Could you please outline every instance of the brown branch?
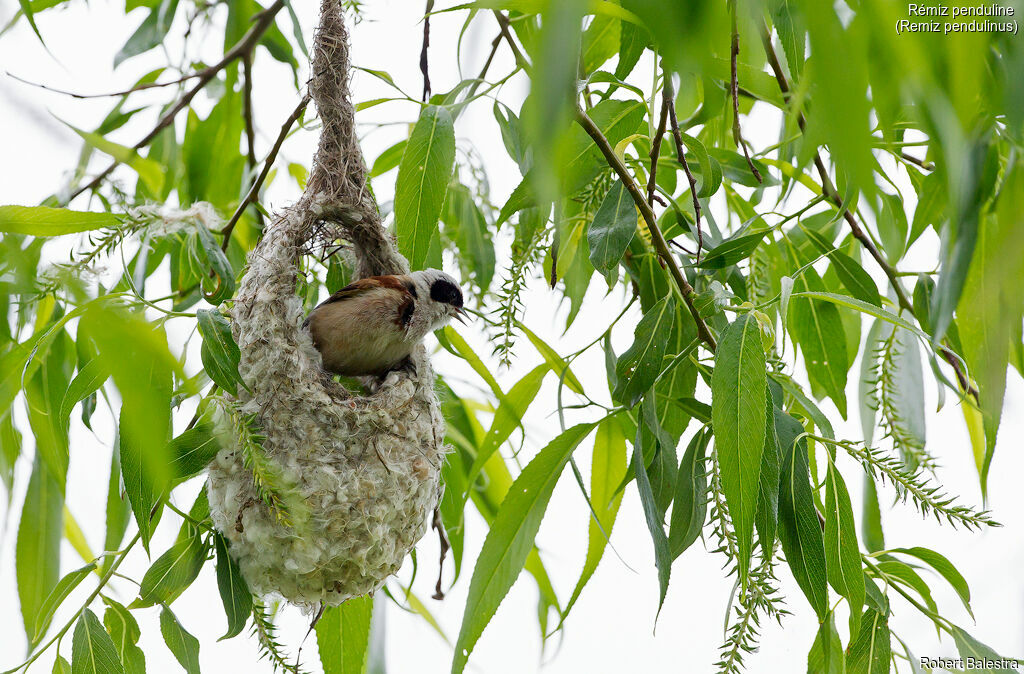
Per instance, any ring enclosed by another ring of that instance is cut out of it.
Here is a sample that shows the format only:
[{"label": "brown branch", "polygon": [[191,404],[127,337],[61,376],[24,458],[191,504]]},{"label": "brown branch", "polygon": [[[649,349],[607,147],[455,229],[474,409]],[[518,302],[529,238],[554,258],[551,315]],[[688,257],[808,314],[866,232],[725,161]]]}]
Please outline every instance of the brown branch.
[{"label": "brown branch", "polygon": [[[243,112],[244,124],[247,146],[247,152],[246,159],[249,172],[248,175],[252,175],[258,164],[255,153],[255,126],[252,99],[252,52],[245,54],[242,58],[244,75],[243,90]],[[257,220],[261,227],[263,223],[262,213],[257,210]]]},{"label": "brown branch", "polygon": [[734,143],[741,148],[754,177],[759,183],[763,182],[762,177],[751,159],[745,142],[741,134],[739,115],[739,93],[737,63],[740,45],[737,18],[736,0],[730,0],[729,4],[731,15],[731,45],[730,54],[731,76],[730,85],[733,104],[733,115],[732,130]]},{"label": "brown branch", "polygon": [[424,18],[423,37],[419,65],[423,78],[423,84],[422,101],[426,103],[431,92],[431,85],[429,75],[429,67],[428,54],[430,27],[430,16],[433,8],[434,0],[427,0]]},{"label": "brown branch", "polygon": [[171,81],[159,83],[154,82],[137,85],[126,90],[111,93],[91,94],[80,94],[24,79],[6,70],[5,74],[15,80],[27,85],[45,90],[50,92],[68,96],[77,99],[92,99],[125,96],[140,91],[177,85],[199,76],[199,73],[192,73]]},{"label": "brown branch", "polygon": [[676,114],[674,101],[675,95],[674,88],[671,78],[671,73],[666,71],[664,95],[669,114],[669,118],[676,151],[677,157],[683,168],[689,185],[695,217],[695,224],[697,235],[697,250],[695,256],[695,260],[699,263],[700,253],[703,247],[703,237],[701,221],[702,211],[699,201],[695,178],[687,162],[681,133]]},{"label": "brown branch", "polygon": [[905,152],[901,151],[898,154],[899,158],[915,165],[925,170],[934,170],[935,166],[932,162],[928,162],[917,158]]},{"label": "brown branch", "polygon": [[[271,26],[277,13],[285,6],[285,0],[276,0],[273,4],[254,18],[255,23],[243,37],[216,63],[196,73],[195,76],[199,81],[174,104],[158,121],[152,130],[132,147],[136,150],[142,149],[149,143],[164,129],[171,125],[179,113],[188,106],[197,94],[219,73],[236,60],[252,52],[261,37]],[[69,202],[79,195],[100,185],[107,176],[118,166],[119,162],[115,161],[88,183],[74,191],[66,201]]]},{"label": "brown branch", "polygon": [[652,240],[660,258],[670,272],[696,325],[699,338],[713,351],[718,347],[716,342],[694,303],[693,296],[696,292],[683,275],[673,256],[663,235],[658,227],[654,213],[623,162],[615,153],[608,140],[589,116],[577,107],[575,118],[599,148],[610,166],[618,176],[636,204],[650,232]]},{"label": "brown branch", "polygon": [[647,186],[647,200],[649,205],[653,206],[655,194],[657,170],[663,136],[666,132],[669,107],[669,98],[663,95],[663,101],[658,126],[654,136],[651,140],[651,149],[649,157],[651,162],[650,167],[649,178]]},{"label": "brown branch", "polygon": [[[822,183],[822,192],[839,210],[848,224],[854,237],[859,240],[886,275],[897,297],[899,306],[917,319],[912,303],[900,284],[897,271],[885,258],[845,204],[832,183],[819,151],[815,151],[813,159]],[[762,23],[761,39],[769,63],[784,99],[788,102],[790,95],[790,87],[771,41],[771,36],[767,24]],[[969,380],[956,354],[946,346],[940,344],[939,349],[940,354],[952,367],[962,390],[978,399],[978,391]],[[801,131],[805,131],[806,121],[802,111],[797,110],[797,122]]]},{"label": "brown branch", "polygon": [[221,248],[226,251],[234,228],[248,206],[257,199],[259,192],[270,172],[281,148],[291,128],[301,115],[310,102],[310,95],[308,92],[282,126],[278,136],[266,159],[262,170],[226,225],[220,232],[224,237]]}]

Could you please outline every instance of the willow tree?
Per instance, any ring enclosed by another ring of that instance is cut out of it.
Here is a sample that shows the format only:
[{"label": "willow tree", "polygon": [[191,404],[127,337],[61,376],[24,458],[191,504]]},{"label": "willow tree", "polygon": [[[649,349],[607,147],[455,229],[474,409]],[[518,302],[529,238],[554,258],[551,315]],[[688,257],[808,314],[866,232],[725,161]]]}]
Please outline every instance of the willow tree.
[{"label": "willow tree", "polygon": [[[481,356],[451,327],[437,333],[439,346],[469,363],[487,397],[437,378],[449,445],[436,527],[446,530],[455,569],[450,583],[468,583],[468,598],[451,668],[461,673],[484,629],[523,568],[537,581],[543,639],[560,630],[606,551],[624,491],[637,489],[654,551],[652,619],[666,597],[673,560],[684,555],[718,554],[736,589],[722,600],[731,619],[716,669],[735,673],[757,645],[760,622],[794,612],[812,612],[820,625],[807,660],[810,672],[910,672],[912,646],[890,629],[891,606],[921,612],[966,657],[999,658],[936,605],[920,568],[929,567],[969,607],[969,585],[942,552],[884,540],[881,496],[970,534],[996,519],[942,489],[925,435],[924,390],[934,385],[940,404],[961,406],[983,494],[996,446],[1008,370],[1023,370],[1024,174],[1019,161],[1024,125],[1024,48],[1005,17],[957,18],[943,34],[897,31],[905,8],[879,1],[481,1],[455,6],[427,1],[421,60],[423,97],[366,63],[395,93],[357,105],[357,120],[372,123],[370,108],[401,102],[411,111],[409,136],[368,161],[370,186],[395,180],[394,208],[380,214],[412,270],[453,262],[474,309],[495,353]],[[32,660],[58,650],[56,671],[144,671],[135,613],[160,607],[160,632],[185,671],[198,672],[198,644],[172,603],[202,573],[217,574],[230,638],[247,626],[276,669],[299,670],[276,637],[267,597],[252,595],[202,492],[189,510],[175,506],[175,494],[195,485],[222,446],[243,446],[256,492],[273,507],[304,506],[260,444],[268,432],[235,405],[247,389],[229,319],[249,255],[276,221],[260,198],[281,167],[277,151],[294,128],[316,124],[304,84],[315,77],[296,13],[313,10],[286,2],[142,0],[125,4],[146,18],[117,55],[117,65],[158,47],[170,34],[187,47],[199,32],[223,35],[223,58],[179,68],[180,54],[112,98],[109,114],[96,129],[74,123],[83,143],[80,161],[42,204],[0,206],[3,255],[0,469],[8,495],[24,493],[16,542],[17,592]],[[90,550],[63,499],[76,435],[101,414],[117,427],[108,484],[91,485],[92,498],[106,502],[102,555]],[[424,604],[393,579],[385,590],[315,614],[320,660],[328,673],[366,670],[375,604],[412,602],[431,621]],[[557,481],[574,481],[590,512],[585,562],[574,588],[553,588],[534,540]],[[569,332],[592,284],[623,298],[622,310],[585,349],[567,354],[526,327],[550,318],[531,315],[520,300],[526,284],[540,277],[565,299],[564,329]],[[344,231],[325,227],[302,257],[294,291],[307,309],[360,274]],[[460,117],[470,105],[491,110],[521,181],[509,196],[490,194],[485,168]],[[529,439],[541,448],[520,471],[502,454],[545,379],[557,380],[560,433]],[[268,55],[293,69],[295,112],[287,119],[268,119],[252,107],[252,88]],[[429,46],[429,27],[444,22],[494,30],[485,62],[471,64],[460,43]],[[444,93],[430,91],[431,55],[450,48],[473,75]],[[135,601],[125,607],[108,590],[125,582],[117,571],[129,554],[152,557]],[[505,391],[491,372],[531,342],[544,361]],[[592,349],[604,353],[608,390],[586,389],[571,366]],[[463,567],[466,508],[474,508],[490,528],[471,569]],[[916,241],[941,242],[933,271],[908,272],[904,259]],[[764,146],[745,141],[744,127],[759,114],[780,120],[776,141]],[[63,2],[22,0],[20,16],[46,42],[35,20]],[[858,407],[862,437],[839,437],[832,423]],[[121,127],[143,109],[154,120],[147,133],[128,139]],[[169,551],[148,547],[158,526],[181,528]],[[633,346],[616,355],[608,339],[612,329],[633,331]],[[777,578],[791,574],[801,593],[782,607]],[[500,86],[514,77],[530,84],[524,100]],[[82,605],[65,601],[82,583],[95,585]],[[81,567],[59,555],[65,538],[86,563]],[[12,484],[18,463],[31,467],[26,488]],[[864,513],[852,512],[850,489],[864,489]],[[291,164],[287,171],[303,187],[309,165]],[[57,262],[43,251],[50,245],[73,254]],[[108,283],[92,272],[104,266],[118,270]],[[360,3],[345,2],[350,18],[359,19]],[[511,69],[494,66],[500,51]]]}]

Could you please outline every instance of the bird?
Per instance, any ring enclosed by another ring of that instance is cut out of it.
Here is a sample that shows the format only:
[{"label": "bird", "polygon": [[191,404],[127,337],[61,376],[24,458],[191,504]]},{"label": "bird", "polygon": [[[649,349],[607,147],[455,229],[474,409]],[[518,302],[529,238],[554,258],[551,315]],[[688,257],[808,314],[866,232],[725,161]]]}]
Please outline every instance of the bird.
[{"label": "bird", "polygon": [[426,334],[446,325],[453,318],[464,324],[463,294],[454,278],[438,269],[426,269],[408,274],[372,276],[358,280],[340,289],[312,310],[303,323],[322,357],[323,368],[329,373],[347,376],[384,376],[392,370],[411,368],[410,353]]}]

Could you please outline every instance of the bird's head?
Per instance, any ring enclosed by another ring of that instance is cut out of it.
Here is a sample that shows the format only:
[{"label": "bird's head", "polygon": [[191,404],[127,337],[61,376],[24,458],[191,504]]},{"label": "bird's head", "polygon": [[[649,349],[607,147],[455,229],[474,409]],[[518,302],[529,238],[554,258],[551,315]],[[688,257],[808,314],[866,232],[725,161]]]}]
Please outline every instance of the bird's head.
[{"label": "bird's head", "polygon": [[427,269],[411,273],[410,277],[416,290],[416,299],[418,306],[424,310],[424,316],[431,325],[430,330],[436,329],[447,323],[453,318],[464,324],[463,294],[455,279],[445,272],[435,269]]}]

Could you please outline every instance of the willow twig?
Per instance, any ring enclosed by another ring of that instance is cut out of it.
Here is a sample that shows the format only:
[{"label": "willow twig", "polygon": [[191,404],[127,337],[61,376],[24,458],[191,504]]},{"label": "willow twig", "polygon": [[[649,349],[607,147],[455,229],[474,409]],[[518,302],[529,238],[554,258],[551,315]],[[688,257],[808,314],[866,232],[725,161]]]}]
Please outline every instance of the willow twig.
[{"label": "willow twig", "polygon": [[653,206],[655,195],[657,170],[663,136],[666,132],[669,107],[669,96],[663,96],[663,101],[658,126],[653,138],[651,139],[650,164],[649,178],[647,185],[647,200],[649,205]]},{"label": "willow twig", "polygon": [[733,104],[733,111],[732,130],[734,143],[741,149],[754,177],[759,183],[763,182],[762,177],[751,159],[747,146],[741,134],[739,115],[739,93],[737,65],[739,50],[739,34],[737,22],[737,15],[736,0],[730,0],[729,5],[731,17],[731,39],[730,60],[731,76],[730,85]]},{"label": "willow twig", "polygon": [[582,110],[577,108],[575,116],[576,120],[598,146],[609,165],[617,175],[635,202],[649,230],[651,237],[659,256],[668,268],[696,325],[699,338],[713,351],[717,348],[717,343],[700,314],[693,300],[694,289],[684,277],[658,225],[653,211],[623,162],[614,151],[608,140],[589,116]]},{"label": "willow twig", "polygon": [[702,212],[698,196],[698,192],[695,178],[687,162],[680,129],[675,109],[675,94],[670,73],[666,72],[664,94],[667,104],[672,133],[674,140],[677,157],[682,166],[689,185],[695,218],[695,224],[697,235],[697,250],[695,256],[695,260],[699,263],[700,253],[703,247],[703,237],[701,221]]}]

